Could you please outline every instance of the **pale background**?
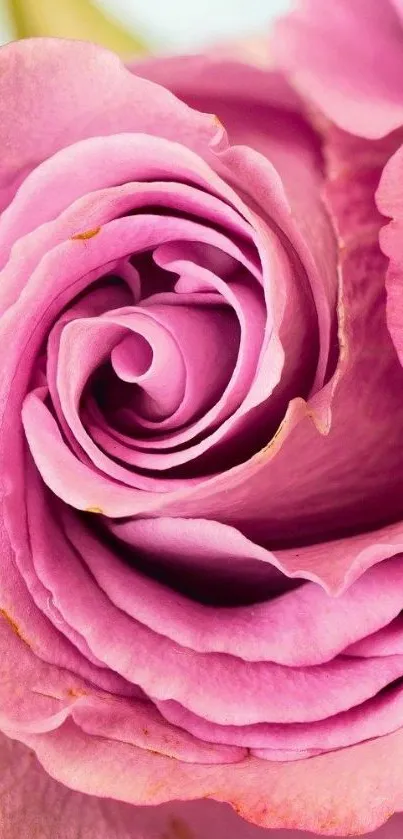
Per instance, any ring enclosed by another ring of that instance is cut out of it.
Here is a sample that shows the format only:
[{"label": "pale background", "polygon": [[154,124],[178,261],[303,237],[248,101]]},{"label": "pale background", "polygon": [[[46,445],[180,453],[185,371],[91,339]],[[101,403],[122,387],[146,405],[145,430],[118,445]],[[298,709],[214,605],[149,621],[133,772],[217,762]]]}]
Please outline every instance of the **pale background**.
[{"label": "pale background", "polygon": [[[173,52],[193,51],[215,41],[229,37],[238,37],[260,31],[276,16],[290,7],[292,0],[96,0],[97,4],[106,11],[112,13],[129,28],[131,26],[146,38],[152,49]],[[0,0],[0,43],[10,39],[10,31],[4,6]]]}]

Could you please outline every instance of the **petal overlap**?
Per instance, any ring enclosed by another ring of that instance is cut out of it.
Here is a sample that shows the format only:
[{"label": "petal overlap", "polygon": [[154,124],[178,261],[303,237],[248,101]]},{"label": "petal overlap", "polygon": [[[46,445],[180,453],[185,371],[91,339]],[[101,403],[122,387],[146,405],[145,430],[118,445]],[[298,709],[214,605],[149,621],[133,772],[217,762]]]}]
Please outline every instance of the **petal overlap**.
[{"label": "petal overlap", "polygon": [[[372,145],[322,120],[320,136],[307,121],[301,101],[277,71],[248,66],[218,52],[208,57],[143,62],[130,72],[97,47],[44,41],[7,47],[0,57],[15,81],[20,118],[13,124],[6,73],[0,80],[8,96],[0,136],[11,153],[0,182],[4,210],[0,220],[0,352],[7,362],[0,374],[1,571],[0,580],[0,726],[7,735],[34,750],[50,775],[77,790],[138,805],[205,797],[229,802],[242,816],[264,827],[300,827],[324,833],[366,831],[401,806],[401,730],[403,661],[402,604],[403,561],[402,374],[396,337],[386,318],[385,287],[386,260],[377,241],[382,220],[374,195],[385,160],[399,147],[397,135]],[[36,85],[47,85],[47,104],[36,109],[26,75],[34,65]],[[386,181],[378,196],[380,210],[396,214],[396,199]],[[396,760],[380,783],[375,769],[392,747]],[[387,107],[379,124],[395,127],[398,109]],[[238,116],[251,82],[250,121]],[[386,252],[397,229],[382,234]],[[369,794],[375,797],[370,817],[364,810]]]}]

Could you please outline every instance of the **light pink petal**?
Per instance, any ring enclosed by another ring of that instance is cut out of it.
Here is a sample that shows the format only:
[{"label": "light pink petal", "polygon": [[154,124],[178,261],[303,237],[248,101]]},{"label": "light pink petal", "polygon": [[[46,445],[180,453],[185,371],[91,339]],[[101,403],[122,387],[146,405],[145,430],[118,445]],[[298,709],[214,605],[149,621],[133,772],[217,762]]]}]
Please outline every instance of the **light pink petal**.
[{"label": "light pink petal", "polygon": [[244,37],[240,43],[226,42],[218,48],[216,47],[203,54],[174,56],[147,57],[130,63],[129,68],[137,75],[178,92],[181,99],[216,99],[225,107],[226,103],[230,106],[239,98],[248,99],[251,105],[262,104],[266,107],[275,106],[291,112],[302,111],[302,105],[299,97],[280,72],[273,71],[267,49],[264,52],[264,67],[250,61],[250,53],[246,50],[241,56],[240,48],[249,42]]},{"label": "light pink petal", "polygon": [[[222,839],[226,836],[236,839],[313,839],[312,835],[301,831],[266,830],[255,826],[237,816],[230,806],[207,800],[183,802],[179,801],[153,806],[134,807],[123,802],[97,798],[69,789],[49,776],[40,765],[31,750],[3,735],[0,740],[0,799],[2,811],[0,839],[32,839],[34,828],[42,839],[78,839],[80,832],[85,831],[85,839],[160,839],[163,835],[170,839]],[[403,816],[395,816],[376,832],[364,835],[362,839],[401,839]]]},{"label": "light pink petal", "polygon": [[[146,133],[184,142],[189,147],[203,149],[222,132],[211,116],[192,111],[178,101],[165,89],[138,79],[127,71],[115,55],[93,44],[75,41],[36,38],[13,43],[2,47],[0,54],[1,101],[0,122],[0,141],[2,149],[7,149],[7,154],[3,154],[0,170],[1,197],[2,208],[8,203],[23,179],[36,165],[59,150],[87,137],[102,136],[130,131]],[[42,95],[46,87],[46,98]]]},{"label": "light pink petal", "polygon": [[398,654],[403,648],[403,619],[401,613],[387,625],[378,631],[349,646],[346,650],[347,655],[357,655],[361,657],[376,655],[389,655]]},{"label": "light pink petal", "polygon": [[402,19],[403,17],[403,4],[402,0],[390,0],[390,1],[400,16]]},{"label": "light pink petal", "polygon": [[392,0],[386,0],[380,3],[376,0],[338,0],[334,3],[324,4],[319,0],[298,0],[297,9],[277,24],[267,48],[273,50],[275,58],[298,90],[330,119],[346,131],[372,139],[381,138],[403,124],[403,27]]},{"label": "light pink petal", "polygon": [[[301,828],[329,836],[358,835],[374,829],[403,807],[401,784],[403,748],[401,731],[360,745],[326,755],[282,765],[252,757],[232,766],[192,766],[157,755],[151,755],[135,747],[94,736],[90,738],[73,724],[66,723],[63,728],[46,735],[28,735],[23,738],[54,778],[88,794],[111,797],[136,804],[157,803],[180,795],[182,800],[205,797],[229,801],[238,813],[248,820],[265,827]],[[389,839],[389,824],[379,834],[380,839]],[[400,818],[391,821],[401,830]]]},{"label": "light pink petal", "polygon": [[[2,555],[2,573],[0,579],[0,613],[2,621],[7,630],[6,647],[12,651],[11,640],[24,639],[35,658],[76,674],[78,679],[85,679],[105,690],[116,691],[124,695],[134,695],[132,686],[103,666],[91,654],[83,639],[85,656],[77,649],[77,635],[73,632],[70,638],[64,621],[52,600],[49,590],[41,584],[32,568],[32,558],[29,552],[21,552],[17,546],[14,551],[10,546],[10,538],[16,537],[15,545],[21,545],[21,540],[26,536],[20,516],[15,519],[14,492],[5,501],[1,533]],[[20,474],[14,473],[13,482],[19,483]],[[15,631],[16,639],[9,632],[10,627]],[[8,533],[4,528],[5,523],[9,529]]]},{"label": "light pink petal", "polygon": [[[156,801],[177,796],[179,790],[182,797],[216,796],[234,802],[245,816],[264,825],[304,826],[330,833],[356,833],[378,823],[403,804],[399,798],[401,771],[399,767],[399,742],[386,737],[385,752],[382,738],[377,741],[327,756],[317,765],[312,758],[304,765],[302,773],[289,764],[279,773],[278,765],[251,761],[243,762],[241,774],[225,774],[225,767],[216,767],[213,776],[205,765],[202,772],[193,764],[190,775],[180,761],[161,763],[162,757],[131,746],[91,736],[90,741],[81,740],[77,730],[63,724],[60,740],[56,732],[46,735],[46,740],[40,740],[40,735],[20,735],[41,752],[42,759],[52,774],[57,774],[68,784],[94,794],[104,794],[138,803]],[[11,655],[11,661],[21,660],[21,641],[16,657],[9,639],[15,636],[8,630],[5,652]],[[107,742],[106,752],[99,752],[100,744]],[[161,787],[159,777],[165,766],[166,771]],[[290,789],[299,790],[296,798],[290,797]],[[59,742],[61,747],[58,754],[52,750]],[[132,782],[133,770],[137,780],[135,789]],[[330,796],[330,788],[334,794],[336,784],[338,797]],[[354,784],[354,797],[349,796],[350,789]],[[338,806],[339,796],[343,798],[343,807]],[[114,785],[114,777],[119,778],[119,787]],[[94,760],[92,772],[87,760]],[[324,772],[330,772],[324,785]],[[115,758],[117,762],[115,771],[112,764]]]}]

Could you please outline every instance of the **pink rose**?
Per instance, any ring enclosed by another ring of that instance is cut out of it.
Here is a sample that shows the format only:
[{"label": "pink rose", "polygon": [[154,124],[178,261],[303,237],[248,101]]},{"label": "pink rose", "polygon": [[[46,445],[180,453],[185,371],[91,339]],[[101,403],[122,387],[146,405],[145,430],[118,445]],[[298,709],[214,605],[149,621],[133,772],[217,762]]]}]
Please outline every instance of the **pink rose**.
[{"label": "pink rose", "polygon": [[[372,146],[317,117],[318,133],[305,119],[301,100],[279,73],[222,56],[147,62],[128,72],[112,54],[85,43],[34,40],[0,50],[1,155],[0,285],[2,545],[0,591],[0,726],[5,735],[28,746],[52,777],[79,792],[138,805],[207,798],[229,803],[242,817],[262,827],[300,828],[326,834],[364,833],[403,807],[402,650],[403,372],[386,324],[384,299],[386,259],[377,243],[382,220],[373,198],[384,163],[399,144],[395,136]],[[201,804],[186,804],[192,822],[206,818],[204,832],[258,839],[263,832],[213,804],[211,828]],[[78,799],[102,839],[107,812],[124,837],[129,811],[110,801],[105,812],[94,798]],[[164,807],[141,820],[141,810],[132,810],[139,831],[163,831]],[[10,747],[10,767],[30,756],[16,743]],[[38,767],[27,773],[26,799],[34,793]],[[48,794],[52,802],[62,794],[55,783]]]}]

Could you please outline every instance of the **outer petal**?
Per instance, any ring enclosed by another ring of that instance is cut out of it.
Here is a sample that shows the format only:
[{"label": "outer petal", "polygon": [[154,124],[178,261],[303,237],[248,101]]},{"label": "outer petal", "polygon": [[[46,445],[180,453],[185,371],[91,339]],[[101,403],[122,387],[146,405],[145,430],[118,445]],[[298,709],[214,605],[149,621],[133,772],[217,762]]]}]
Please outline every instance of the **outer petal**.
[{"label": "outer petal", "polygon": [[[31,839],[35,835],[43,839],[79,839],[80,835],[88,839],[225,839],[313,839],[313,835],[301,831],[265,830],[244,821],[227,805],[209,800],[183,802],[177,801],[152,807],[136,807],[120,802],[92,797],[70,790],[47,775],[37,761],[33,753],[21,744],[0,735],[0,801],[2,816],[0,827],[0,839]],[[363,839],[400,839],[403,828],[403,816],[394,816],[389,822]]]},{"label": "outer petal", "polygon": [[118,743],[94,735],[90,737],[72,723],[68,721],[63,728],[45,735],[27,735],[24,740],[37,754],[41,762],[51,775],[71,787],[100,797],[109,796],[135,804],[157,804],[173,798],[181,790],[182,799],[209,798],[228,801],[241,816],[263,827],[305,829],[330,836],[356,836],[376,828],[396,811],[403,810],[402,776],[403,764],[403,731],[353,747],[306,760],[281,765],[251,757],[231,766],[205,766],[185,764],[160,755],[151,754],[124,743]]},{"label": "outer petal", "polygon": [[[175,802],[154,807],[134,807],[125,803],[92,797],[70,790],[47,775],[37,761],[34,754],[23,745],[0,734],[0,806],[1,810],[0,839],[77,839],[81,836],[88,839],[173,839],[222,839],[226,836],[236,839],[265,839],[267,832],[242,820],[226,805],[211,801]],[[283,839],[303,839],[304,833],[287,834]],[[270,839],[280,839],[280,832],[270,833]],[[394,835],[387,833],[378,839],[394,839]]]},{"label": "outer petal", "polygon": [[294,85],[329,118],[345,130],[363,137],[374,139],[382,137],[400,126],[403,121],[403,29],[397,13],[398,2],[389,0],[340,0],[326,4],[319,0],[299,0],[296,11],[275,26],[270,48]]},{"label": "outer petal", "polygon": [[194,112],[165,90],[153,84],[137,78],[127,71],[115,55],[93,44],[77,41],[38,38],[10,44],[0,49],[0,146],[2,150],[0,165],[0,206],[5,207],[25,176],[39,163],[59,150],[81,139],[130,131],[147,133],[179,141],[192,148],[199,150],[223,132],[211,116]]},{"label": "outer petal", "polygon": [[[31,839],[36,835],[42,839],[79,839],[80,835],[88,839],[221,839],[228,837],[235,839],[313,839],[312,835],[299,831],[286,832],[282,830],[267,831],[244,821],[227,805],[207,800],[184,802],[177,801],[152,807],[136,807],[120,802],[88,796],[68,789],[47,775],[37,761],[33,753],[21,744],[0,736],[0,800],[2,816],[0,827],[0,839]],[[400,839],[403,828],[403,816],[395,816],[384,826],[369,835],[367,839]]]},{"label": "outer petal", "polygon": [[[225,45],[225,51],[221,48],[202,55],[177,56],[141,59],[131,63],[129,68],[137,75],[163,85],[174,91],[185,101],[192,99],[215,99],[223,105],[225,101],[230,105],[241,98],[248,99],[252,107],[257,104],[269,106],[278,106],[292,112],[301,111],[301,101],[297,93],[287,82],[284,76],[269,66],[267,49],[265,49],[265,61],[262,67],[252,63],[250,50],[244,50],[245,40],[238,45]],[[253,126],[248,125],[243,130],[253,130]],[[241,123],[241,114],[237,119]]]}]

